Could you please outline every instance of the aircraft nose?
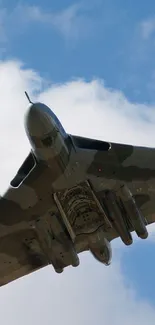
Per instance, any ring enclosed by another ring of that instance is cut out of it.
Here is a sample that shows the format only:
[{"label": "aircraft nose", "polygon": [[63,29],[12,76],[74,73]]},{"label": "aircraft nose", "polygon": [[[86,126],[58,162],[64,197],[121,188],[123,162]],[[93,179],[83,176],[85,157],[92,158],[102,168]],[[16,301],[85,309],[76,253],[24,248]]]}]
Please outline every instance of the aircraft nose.
[{"label": "aircraft nose", "polygon": [[50,132],[51,128],[51,124],[49,116],[45,113],[44,109],[40,103],[36,103],[38,104],[32,104],[29,108],[25,116],[25,124],[26,132],[27,132],[29,136],[40,137],[41,137],[46,133]]}]

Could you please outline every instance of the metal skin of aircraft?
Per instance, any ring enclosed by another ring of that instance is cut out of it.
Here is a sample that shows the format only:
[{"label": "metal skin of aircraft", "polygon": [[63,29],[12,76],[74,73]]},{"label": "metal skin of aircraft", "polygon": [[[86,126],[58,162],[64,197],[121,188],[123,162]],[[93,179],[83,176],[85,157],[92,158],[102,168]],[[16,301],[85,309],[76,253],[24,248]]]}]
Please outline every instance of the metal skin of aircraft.
[{"label": "metal skin of aircraft", "polygon": [[9,187],[0,200],[0,282],[1,286],[47,265],[51,264],[57,273],[61,273],[65,267],[71,265],[75,267],[79,266],[79,252],[90,251],[97,260],[106,265],[110,265],[112,252],[111,247],[111,241],[119,236],[125,245],[133,244],[131,232],[135,231],[140,238],[144,239],[148,237],[146,225],[155,222],[155,149],[122,144],[112,143],[67,134],[58,119],[49,107],[39,102],[30,104],[25,117],[25,129],[31,145],[31,150],[24,162],[11,182]]}]

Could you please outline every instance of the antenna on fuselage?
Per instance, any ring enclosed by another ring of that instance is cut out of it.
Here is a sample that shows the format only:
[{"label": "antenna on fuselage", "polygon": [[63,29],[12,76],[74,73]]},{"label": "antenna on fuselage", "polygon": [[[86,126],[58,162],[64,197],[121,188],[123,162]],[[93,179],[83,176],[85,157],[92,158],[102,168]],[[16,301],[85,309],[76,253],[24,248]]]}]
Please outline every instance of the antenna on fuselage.
[{"label": "antenna on fuselage", "polygon": [[25,94],[30,104],[33,104],[33,102],[31,101],[29,96],[27,92],[25,90]]}]

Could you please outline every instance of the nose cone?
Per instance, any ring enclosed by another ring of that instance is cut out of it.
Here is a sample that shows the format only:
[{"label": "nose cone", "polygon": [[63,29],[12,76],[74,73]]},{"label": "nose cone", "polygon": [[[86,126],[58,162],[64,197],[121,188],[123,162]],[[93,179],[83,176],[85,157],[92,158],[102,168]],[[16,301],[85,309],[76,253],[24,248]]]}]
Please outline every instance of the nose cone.
[{"label": "nose cone", "polygon": [[33,137],[41,137],[45,134],[51,131],[51,124],[50,117],[46,113],[44,109],[44,105],[40,103],[36,103],[31,105],[30,106],[25,116],[25,127],[27,135]]}]

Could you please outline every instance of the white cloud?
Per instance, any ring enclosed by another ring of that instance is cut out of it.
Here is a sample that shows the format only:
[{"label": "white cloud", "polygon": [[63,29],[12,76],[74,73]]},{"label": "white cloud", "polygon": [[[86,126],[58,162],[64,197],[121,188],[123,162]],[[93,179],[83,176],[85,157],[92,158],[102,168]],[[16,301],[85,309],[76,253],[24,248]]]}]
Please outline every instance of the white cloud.
[{"label": "white cloud", "polygon": [[[3,191],[6,187],[10,181],[10,177],[12,177],[18,168],[18,159],[21,163],[24,157],[29,151],[29,144],[24,131],[23,126],[23,117],[27,101],[23,91],[27,90],[31,95],[31,90],[36,91],[41,88],[42,81],[38,74],[37,74],[31,70],[26,70],[22,69],[22,63],[15,61],[11,61],[7,62],[0,62],[0,115],[1,113],[0,126],[1,133],[0,142],[0,149],[3,153],[1,160],[1,166],[2,170],[5,169],[5,177],[1,181],[0,190]],[[20,154],[18,148],[18,142],[21,143]],[[10,134],[10,130],[12,130],[12,135]],[[20,142],[20,136],[22,140]]]},{"label": "white cloud", "polygon": [[[130,103],[121,92],[106,88],[100,80],[95,80],[89,83],[82,80],[67,83],[63,85],[52,85],[42,93],[43,80],[33,70],[26,70],[18,61],[0,62],[0,140],[1,162],[1,174],[0,191],[3,191],[29,151],[30,147],[24,131],[23,119],[26,108],[28,104],[24,95],[24,89],[31,93],[32,100],[36,97],[36,93],[40,89],[40,98],[54,110],[65,126],[68,132],[109,140],[154,145],[155,138],[154,121],[154,107]],[[146,301],[140,299],[131,283],[127,285],[121,269],[121,247],[126,247],[118,240],[113,243],[113,263],[109,268],[100,264],[87,254],[80,254],[81,266],[76,269],[72,268],[66,269],[62,275],[58,275],[49,267],[10,284],[0,289],[0,312],[3,325],[34,324],[49,324],[53,323],[62,324],[105,324],[126,325],[130,324],[137,325],[154,324],[155,314],[155,308]]]},{"label": "white cloud", "polygon": [[[40,99],[46,102],[58,115],[69,133],[80,133],[80,135],[91,136],[105,140],[110,141],[125,143],[155,146],[154,135],[155,134],[154,127],[155,119],[154,110],[155,106],[144,105],[136,103],[132,103],[127,100],[121,91],[106,88],[104,84],[101,80],[94,80],[87,83],[83,80],[76,80],[63,85],[54,85],[41,94]],[[76,120],[76,124],[70,122]],[[63,97],[63,108],[62,105],[62,95]]]},{"label": "white cloud", "polygon": [[134,289],[131,284],[126,285],[119,262],[114,261],[112,266],[107,268],[93,260],[93,258],[87,254],[82,254],[81,259],[81,266],[76,269],[70,268],[66,269],[63,275],[58,275],[49,267],[0,289],[0,305],[1,319],[4,325],[7,324],[34,324],[34,322],[40,325],[43,323],[49,324],[53,323],[68,325],[75,324],[103,324],[130,325],[145,324],[154,325],[155,309],[145,301],[139,300]]},{"label": "white cloud", "polygon": [[155,240],[155,223],[149,225],[148,225],[147,229],[148,227],[149,237],[149,241],[153,242],[154,244]]}]

